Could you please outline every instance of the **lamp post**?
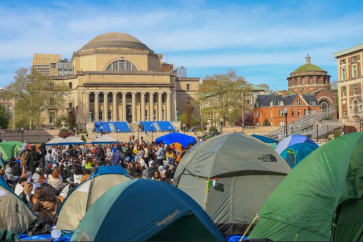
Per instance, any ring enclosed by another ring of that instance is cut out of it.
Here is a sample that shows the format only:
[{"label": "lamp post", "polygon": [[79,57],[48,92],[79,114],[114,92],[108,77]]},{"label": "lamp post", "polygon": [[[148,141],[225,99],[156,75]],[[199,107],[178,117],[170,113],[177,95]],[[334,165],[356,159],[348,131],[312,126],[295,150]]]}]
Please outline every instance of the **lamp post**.
[{"label": "lamp post", "polygon": [[23,143],[23,138],[24,128],[22,126],[21,130],[22,136],[22,141]]},{"label": "lamp post", "polygon": [[74,126],[73,130],[76,137],[77,136],[76,132],[76,128]]},{"label": "lamp post", "polygon": [[153,130],[154,127],[152,123],[151,126],[151,130],[152,140],[153,142],[153,136],[154,128]]},{"label": "lamp post", "polygon": [[184,133],[185,135],[185,124],[183,124]]},{"label": "lamp post", "polygon": [[316,131],[317,139],[317,143],[319,141],[318,134],[318,120],[316,123]]},{"label": "lamp post", "polygon": [[222,130],[223,122],[224,121],[223,118],[220,118],[220,124],[221,134],[223,134]]},{"label": "lamp post", "polygon": [[298,128],[299,126],[299,133],[300,135],[300,130],[301,126],[299,124]]},{"label": "lamp post", "polygon": [[285,122],[285,136],[287,136],[287,122],[288,108],[286,107],[284,108]]}]

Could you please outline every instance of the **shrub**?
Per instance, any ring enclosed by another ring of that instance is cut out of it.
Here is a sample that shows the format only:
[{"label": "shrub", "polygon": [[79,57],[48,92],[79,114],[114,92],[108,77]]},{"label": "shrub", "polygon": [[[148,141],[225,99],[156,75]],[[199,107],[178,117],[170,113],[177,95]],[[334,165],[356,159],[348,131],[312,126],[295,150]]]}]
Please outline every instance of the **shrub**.
[{"label": "shrub", "polygon": [[263,123],[263,126],[270,126],[270,124],[267,118],[266,117]]},{"label": "shrub", "polygon": [[59,137],[66,138],[70,136],[74,136],[74,133],[67,130],[66,132],[61,132],[59,133]]},{"label": "shrub", "polygon": [[84,135],[81,135],[81,140],[85,142],[86,142],[86,139]]},{"label": "shrub", "polygon": [[334,139],[339,137],[338,131],[336,129],[334,132]]},{"label": "shrub", "polygon": [[218,131],[216,127],[215,126],[211,126],[209,130],[209,133],[217,133]]}]

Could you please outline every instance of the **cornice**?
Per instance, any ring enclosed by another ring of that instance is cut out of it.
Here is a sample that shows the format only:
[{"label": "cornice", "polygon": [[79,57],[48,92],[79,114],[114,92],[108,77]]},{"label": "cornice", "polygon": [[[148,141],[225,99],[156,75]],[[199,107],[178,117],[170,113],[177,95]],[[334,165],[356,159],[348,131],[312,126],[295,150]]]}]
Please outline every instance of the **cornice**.
[{"label": "cornice", "polygon": [[122,83],[109,83],[111,82],[105,83],[100,83],[93,82],[89,83],[84,83],[83,87],[172,87],[172,85],[171,84],[161,83]]}]

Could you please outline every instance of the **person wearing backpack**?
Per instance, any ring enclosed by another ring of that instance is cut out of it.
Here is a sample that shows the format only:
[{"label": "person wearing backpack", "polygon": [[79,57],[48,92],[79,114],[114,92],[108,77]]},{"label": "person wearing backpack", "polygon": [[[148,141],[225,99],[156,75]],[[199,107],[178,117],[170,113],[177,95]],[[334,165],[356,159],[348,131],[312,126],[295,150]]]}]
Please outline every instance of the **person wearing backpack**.
[{"label": "person wearing backpack", "polygon": [[27,155],[26,158],[26,164],[28,167],[30,172],[33,174],[35,173],[35,169],[39,166],[40,154],[36,151],[34,146],[31,146],[30,150]]}]

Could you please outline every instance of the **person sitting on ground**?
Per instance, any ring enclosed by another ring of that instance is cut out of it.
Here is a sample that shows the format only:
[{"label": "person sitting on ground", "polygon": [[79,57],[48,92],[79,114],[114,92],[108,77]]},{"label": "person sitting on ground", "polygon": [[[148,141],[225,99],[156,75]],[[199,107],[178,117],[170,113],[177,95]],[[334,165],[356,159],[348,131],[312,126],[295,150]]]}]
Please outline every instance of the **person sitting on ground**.
[{"label": "person sitting on ground", "polygon": [[48,150],[47,154],[45,156],[45,163],[47,168],[49,165],[50,164],[54,164],[55,161],[53,156],[52,155],[52,150]]},{"label": "person sitting on ground", "polygon": [[158,172],[158,169],[155,167],[154,162],[155,161],[151,161],[149,162],[148,175],[148,179],[151,179],[154,175],[155,172]]},{"label": "person sitting on ground", "polygon": [[86,169],[91,169],[92,165],[93,161],[92,163],[92,158],[91,157],[87,157],[86,159],[85,166]]},{"label": "person sitting on ground", "polygon": [[37,183],[39,179],[39,178],[41,175],[41,169],[42,168],[38,167],[36,168],[36,172],[33,174],[32,179],[34,183]]},{"label": "person sitting on ground", "polygon": [[90,177],[91,171],[90,169],[86,169],[84,175],[81,180],[81,183],[86,180]]},{"label": "person sitting on ground", "polygon": [[39,197],[42,192],[42,188],[41,187],[37,187],[36,189],[35,187],[34,194],[31,195],[28,205],[31,208],[33,208],[36,203],[37,202]]},{"label": "person sitting on ground", "polygon": [[135,179],[140,178],[140,173],[136,172],[135,171],[134,177]]},{"label": "person sitting on ground", "polygon": [[32,207],[33,212],[39,212],[39,216],[45,218],[48,224],[53,225],[59,208],[60,208],[60,202],[58,198],[53,192],[52,186],[48,184],[44,184],[43,187],[42,192],[33,208]]},{"label": "person sitting on ground", "polygon": [[59,190],[63,188],[63,180],[61,175],[60,175],[58,170],[56,169],[54,169],[51,175],[48,179],[48,184],[52,186],[54,189]]},{"label": "person sitting on ground", "polygon": [[29,182],[27,182],[24,187],[23,192],[20,193],[19,197],[27,204],[28,204],[30,200],[31,202],[31,193],[33,189],[33,184]]},{"label": "person sitting on ground", "polygon": [[15,188],[15,194],[19,196],[21,192],[22,193],[24,191],[24,187],[26,183],[27,179],[28,178],[22,177],[20,178],[19,178],[18,182]]},{"label": "person sitting on ground", "polygon": [[76,183],[72,183],[68,184],[68,185],[64,187],[59,196],[59,199],[62,204],[64,201],[72,191],[78,184]]},{"label": "person sitting on ground", "polygon": [[162,177],[161,179],[159,172],[155,171],[154,174],[154,176],[150,179],[154,180],[161,181]]},{"label": "person sitting on ground", "polygon": [[133,177],[136,171],[135,165],[136,164],[132,162],[129,164],[129,168],[128,171],[131,177],[132,176]]},{"label": "person sitting on ground", "polygon": [[73,182],[76,183],[80,184],[81,182],[81,180],[83,176],[83,171],[81,166],[77,165],[74,167],[74,171]]}]

